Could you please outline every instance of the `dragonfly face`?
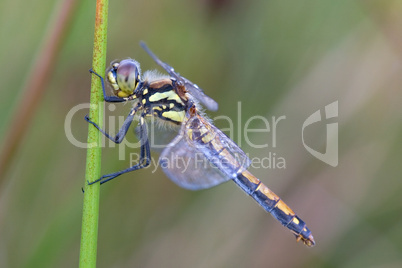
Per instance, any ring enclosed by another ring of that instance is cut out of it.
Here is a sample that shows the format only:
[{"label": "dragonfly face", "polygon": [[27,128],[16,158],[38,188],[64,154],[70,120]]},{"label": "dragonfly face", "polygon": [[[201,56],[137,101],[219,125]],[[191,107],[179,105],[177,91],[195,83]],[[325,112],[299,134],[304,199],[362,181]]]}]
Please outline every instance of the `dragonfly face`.
[{"label": "dragonfly face", "polygon": [[[131,59],[113,63],[108,73],[107,78],[113,89],[115,96],[107,96],[102,76],[97,74],[102,80],[104,97],[106,102],[124,102],[136,100],[134,105],[118,134],[114,138],[104,131],[87,117],[87,121],[92,124],[107,137],[116,143],[120,143],[126,134],[136,113],[140,113],[139,124],[140,128],[141,156],[138,164],[121,171],[105,175],[90,184],[97,182],[104,183],[122,174],[145,167],[150,164],[150,147],[147,136],[147,130],[145,122],[145,117],[152,116],[164,122],[180,126],[180,130],[178,134],[161,153],[159,160],[161,168],[170,179],[181,187],[192,190],[206,189],[227,181],[232,180],[277,220],[286,227],[300,240],[307,246],[313,246],[315,243],[311,232],[303,221],[274,193],[257,178],[250,173],[247,169],[251,162],[245,153],[227,136],[212,124],[199,110],[198,102],[211,110],[215,110],[219,107],[215,101],[203,93],[202,89],[174,71],[172,67],[163,62],[142,43],[142,46],[158,65],[164,68],[170,76],[157,75],[153,72],[145,72],[141,78],[139,63]],[[186,167],[180,166],[178,160],[186,163]]]},{"label": "dragonfly face", "polygon": [[126,59],[112,64],[111,69],[107,74],[108,80],[113,89],[116,96],[123,98],[133,94],[139,83],[140,79],[140,67],[138,62],[134,60],[130,59]]}]

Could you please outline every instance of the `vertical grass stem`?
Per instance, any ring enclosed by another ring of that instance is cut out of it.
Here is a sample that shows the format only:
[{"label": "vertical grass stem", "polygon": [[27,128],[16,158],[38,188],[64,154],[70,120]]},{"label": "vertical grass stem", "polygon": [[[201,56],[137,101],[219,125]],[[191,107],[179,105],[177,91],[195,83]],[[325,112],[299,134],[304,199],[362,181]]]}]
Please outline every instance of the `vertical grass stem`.
[{"label": "vertical grass stem", "polygon": [[[96,267],[97,245],[99,206],[99,196],[100,184],[98,183],[92,185],[88,185],[87,181],[93,181],[99,178],[101,174],[101,144],[102,137],[100,132],[92,125],[88,123],[88,143],[86,168],[83,211],[81,241],[79,267],[81,268]],[[95,72],[103,75],[106,65],[107,26],[108,0],[97,0],[96,5],[95,30],[94,38],[93,59],[92,67]],[[92,74],[91,86],[90,107],[89,117],[102,128],[103,118],[103,98],[101,82],[99,78]]]}]

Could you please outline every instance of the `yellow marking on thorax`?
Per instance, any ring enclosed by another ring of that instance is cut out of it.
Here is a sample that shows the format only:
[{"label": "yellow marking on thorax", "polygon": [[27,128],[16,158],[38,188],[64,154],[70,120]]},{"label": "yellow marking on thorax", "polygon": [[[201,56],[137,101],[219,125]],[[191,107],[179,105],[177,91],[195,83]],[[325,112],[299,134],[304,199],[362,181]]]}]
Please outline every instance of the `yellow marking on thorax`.
[{"label": "yellow marking on thorax", "polygon": [[146,88],[143,92],[142,94],[144,95],[148,93],[148,89]]},{"label": "yellow marking on thorax", "polygon": [[150,101],[153,102],[159,101],[163,99],[171,100],[175,100],[176,102],[181,104],[184,105],[184,104],[178,95],[172,90],[170,91],[161,93],[157,92],[152,94],[149,98]]},{"label": "yellow marking on thorax", "polygon": [[169,97],[164,93],[155,93],[153,94],[149,97],[149,100],[152,102],[158,101],[160,100]]},{"label": "yellow marking on thorax", "polygon": [[177,122],[182,122],[184,118],[185,114],[184,111],[167,111],[162,113],[162,116],[170,119]]},{"label": "yellow marking on thorax", "polygon": [[176,102],[181,104],[184,105],[184,104],[178,95],[173,91],[170,91],[166,93],[171,93],[167,95],[169,95],[168,100],[175,100]]},{"label": "yellow marking on thorax", "polygon": [[146,99],[143,99],[142,102],[144,104],[146,104]]},{"label": "yellow marking on thorax", "polygon": [[153,110],[163,111],[162,110],[162,108],[158,106],[154,107],[153,106]]}]

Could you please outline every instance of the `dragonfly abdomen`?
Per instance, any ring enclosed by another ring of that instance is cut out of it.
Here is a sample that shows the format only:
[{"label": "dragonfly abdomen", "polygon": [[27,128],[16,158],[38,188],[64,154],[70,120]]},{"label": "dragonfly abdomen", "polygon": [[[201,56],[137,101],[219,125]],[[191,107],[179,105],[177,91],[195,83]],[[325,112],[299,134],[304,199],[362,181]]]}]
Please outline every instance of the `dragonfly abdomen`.
[{"label": "dragonfly abdomen", "polygon": [[236,184],[255,200],[262,208],[268,212],[283,225],[288,228],[291,232],[295,234],[297,241],[301,240],[308,246],[314,246],[315,243],[311,232],[306,225],[281,199],[258,179],[246,170],[239,174],[233,180]]}]

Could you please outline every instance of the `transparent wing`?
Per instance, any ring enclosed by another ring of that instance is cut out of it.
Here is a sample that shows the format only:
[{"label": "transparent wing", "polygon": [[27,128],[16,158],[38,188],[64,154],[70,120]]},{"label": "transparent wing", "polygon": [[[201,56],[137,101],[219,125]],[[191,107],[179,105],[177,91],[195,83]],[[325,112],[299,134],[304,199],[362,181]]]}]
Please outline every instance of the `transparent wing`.
[{"label": "transparent wing", "polygon": [[162,153],[160,157],[160,164],[163,170],[172,181],[184,188],[195,190],[209,188],[234,178],[240,172],[244,171],[250,164],[250,160],[241,149],[222,132],[207,121],[199,116],[195,116],[182,125],[180,135],[175,138]]},{"label": "transparent wing", "polygon": [[176,79],[178,83],[180,83],[188,90],[190,94],[209,110],[214,111],[218,111],[218,106],[217,102],[208,96],[204,94],[203,90],[189,80],[185,78],[179,74],[175,72],[173,67],[162,61],[147,47],[145,43],[141,41],[140,44],[143,49],[152,57],[154,61],[168,72],[170,76]]},{"label": "transparent wing", "polygon": [[230,180],[230,178],[210,163],[208,159],[194,147],[190,146],[189,145],[183,136],[179,135],[169,145],[160,155],[159,162],[162,169],[169,178],[175,183],[181,187],[191,190],[197,190],[209,188]]},{"label": "transparent wing", "polygon": [[[168,125],[164,125],[159,122],[155,117],[146,118],[145,122],[147,126],[148,134],[148,138],[151,150],[155,152],[161,153],[172,141],[179,133],[180,127],[175,127]],[[140,128],[138,125],[135,129],[135,133],[138,139],[140,136]]]},{"label": "transparent wing", "polygon": [[198,115],[197,115],[190,118],[187,122],[185,128],[186,128],[184,137],[186,138],[190,146],[197,148],[198,151],[203,153],[208,160],[224,173],[231,178],[236,177],[238,173],[240,173],[247,169],[251,162],[247,155],[227,136],[221,131],[204,118]]}]

